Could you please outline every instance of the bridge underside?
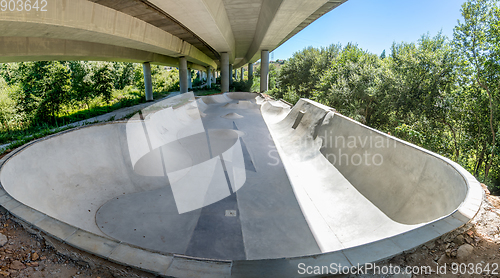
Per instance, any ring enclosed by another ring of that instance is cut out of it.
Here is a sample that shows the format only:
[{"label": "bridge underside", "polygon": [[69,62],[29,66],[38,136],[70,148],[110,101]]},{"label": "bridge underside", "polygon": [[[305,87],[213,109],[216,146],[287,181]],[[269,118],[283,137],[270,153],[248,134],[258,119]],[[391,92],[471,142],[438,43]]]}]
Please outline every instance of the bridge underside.
[{"label": "bridge underside", "polygon": [[8,4],[5,11],[0,12],[0,32],[2,56],[0,61],[5,62],[40,60],[91,60],[148,62],[175,66],[179,63],[173,60],[185,57],[192,67],[220,69],[222,53],[228,53],[229,63],[235,69],[259,59],[262,51],[271,51],[319,17],[338,6],[347,0],[309,0],[305,1],[291,0],[266,1],[262,0],[239,1],[217,0],[187,0],[183,1],[165,0],[50,0],[43,11],[25,10],[16,6],[13,12]]},{"label": "bridge underside", "polygon": [[[69,61],[73,60],[92,61],[107,61],[126,62],[141,63],[148,62],[154,64],[177,67],[179,66],[179,59],[169,56],[141,50],[119,46],[99,43],[61,39],[30,37],[0,37],[0,63],[31,61]],[[193,69],[205,71],[206,67],[192,62],[188,62],[188,67]]]}]

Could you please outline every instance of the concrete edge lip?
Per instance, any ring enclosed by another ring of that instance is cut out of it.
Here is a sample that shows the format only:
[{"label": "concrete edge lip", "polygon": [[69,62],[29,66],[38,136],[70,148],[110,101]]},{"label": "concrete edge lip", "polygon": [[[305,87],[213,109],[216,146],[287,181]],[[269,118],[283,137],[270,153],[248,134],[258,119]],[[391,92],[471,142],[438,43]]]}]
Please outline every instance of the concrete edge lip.
[{"label": "concrete edge lip", "polygon": [[[479,183],[473,176],[460,166],[434,153],[412,145],[418,149],[442,160],[456,170],[463,178],[468,187],[466,198],[458,208],[448,215],[426,224],[418,229],[399,234],[394,236],[354,247],[332,252],[307,256],[258,260],[245,260],[225,261],[191,257],[175,254],[162,254],[99,236],[72,226],[46,215],[19,202],[13,198],[0,186],[0,204],[16,217],[36,228],[46,233],[50,236],[84,251],[118,263],[147,271],[160,276],[192,277],[202,274],[206,277],[237,277],[245,274],[245,277],[260,277],[264,276],[283,277],[297,276],[297,263],[303,263],[307,265],[327,265],[334,262],[355,266],[359,264],[384,260],[425,243],[451,231],[469,222],[477,213],[482,203],[484,194]],[[9,159],[33,144],[77,129],[91,127],[96,125],[89,125],[68,130],[30,142],[14,150],[0,161],[0,173],[3,166]],[[413,244],[402,244],[407,237],[418,237],[420,242]],[[367,255],[366,249],[375,251]]]}]

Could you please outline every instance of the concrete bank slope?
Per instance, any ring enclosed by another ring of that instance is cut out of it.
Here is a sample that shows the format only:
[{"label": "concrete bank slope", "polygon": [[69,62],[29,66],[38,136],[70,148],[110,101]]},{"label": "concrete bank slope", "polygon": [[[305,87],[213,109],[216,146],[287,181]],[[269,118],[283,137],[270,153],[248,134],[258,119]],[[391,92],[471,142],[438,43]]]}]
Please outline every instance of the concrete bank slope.
[{"label": "concrete bank slope", "polygon": [[0,204],[25,222],[68,244],[113,261],[146,270],[161,276],[176,277],[288,277],[301,276],[303,267],[339,265],[353,266],[390,257],[429,241],[466,223],[476,214],[482,199],[482,191],[477,181],[459,165],[440,156],[357,123],[317,103],[302,99],[294,107],[250,93],[232,93],[196,98],[190,92],[151,105],[127,121],[74,129],[27,144],[0,160]]},{"label": "concrete bank slope", "polygon": [[293,108],[283,102],[271,100],[263,101],[261,110],[285,167],[299,204],[321,250],[325,256],[343,253],[352,265],[380,260],[427,242],[462,225],[475,216],[481,204],[483,195],[479,182],[458,164],[444,157],[361,124],[338,113],[333,109],[307,99],[301,99]]}]

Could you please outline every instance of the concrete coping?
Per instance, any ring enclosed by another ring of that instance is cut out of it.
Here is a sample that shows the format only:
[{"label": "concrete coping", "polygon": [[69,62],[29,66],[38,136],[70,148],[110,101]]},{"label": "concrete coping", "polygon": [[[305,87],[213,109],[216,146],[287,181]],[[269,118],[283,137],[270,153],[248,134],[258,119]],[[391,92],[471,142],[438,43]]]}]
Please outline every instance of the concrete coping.
[{"label": "concrete coping", "polygon": [[[240,260],[228,261],[191,257],[178,254],[162,253],[141,248],[133,245],[96,235],[53,218],[20,202],[13,198],[0,186],[0,204],[16,217],[52,237],[81,250],[114,262],[146,271],[160,276],[175,277],[282,277],[306,276],[298,273],[298,264],[302,263],[308,266],[328,266],[332,263],[339,265],[351,267],[384,260],[416,247],[454,230],[469,222],[477,213],[481,205],[484,193],[478,181],[468,172],[458,164],[444,157],[394,137],[389,136],[397,141],[415,148],[439,159],[453,167],[463,178],[468,187],[466,198],[458,208],[450,214],[430,222],[419,228],[387,238],[366,244],[336,251],[299,257],[253,260]],[[99,124],[94,124],[65,131],[30,142],[16,149],[0,160],[0,171],[5,163],[11,158],[29,146],[56,136],[82,128],[90,128]],[[367,127],[375,132],[390,136],[377,130]],[[348,118],[338,113],[333,112],[340,116]]]}]

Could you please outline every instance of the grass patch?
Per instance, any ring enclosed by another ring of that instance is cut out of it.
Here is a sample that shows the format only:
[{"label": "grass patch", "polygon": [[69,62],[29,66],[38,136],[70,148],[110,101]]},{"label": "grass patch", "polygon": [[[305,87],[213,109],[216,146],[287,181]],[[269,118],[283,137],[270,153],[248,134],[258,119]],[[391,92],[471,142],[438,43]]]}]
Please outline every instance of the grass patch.
[{"label": "grass patch", "polygon": [[76,128],[72,126],[68,126],[59,128],[52,129],[48,128],[40,130],[29,135],[25,137],[15,141],[9,144],[5,147],[2,149],[0,149],[0,158],[1,158],[15,149],[26,144],[27,143],[41,138],[67,130],[74,128]]},{"label": "grass patch", "polygon": [[[113,92],[113,98],[108,104],[100,99],[95,99],[89,104],[70,105],[66,106],[62,113],[51,123],[21,122],[17,122],[13,125],[0,129],[0,144],[5,144],[10,142],[10,144],[0,150],[0,155],[4,155],[11,150],[23,145],[33,140],[63,131],[75,127],[73,126],[66,126],[80,121],[85,120],[105,114],[122,108],[134,106],[145,102],[144,95],[139,92],[136,88],[127,87],[122,90]],[[154,99],[160,99],[169,95],[169,92],[155,92],[153,95]],[[136,112],[127,115],[129,119]],[[111,117],[109,121],[113,121],[115,117]],[[89,105],[91,109],[84,109]]]},{"label": "grass patch", "polygon": [[211,89],[207,90],[198,90],[194,92],[195,96],[203,96],[212,95],[221,94],[221,91],[219,90],[214,89]]}]

